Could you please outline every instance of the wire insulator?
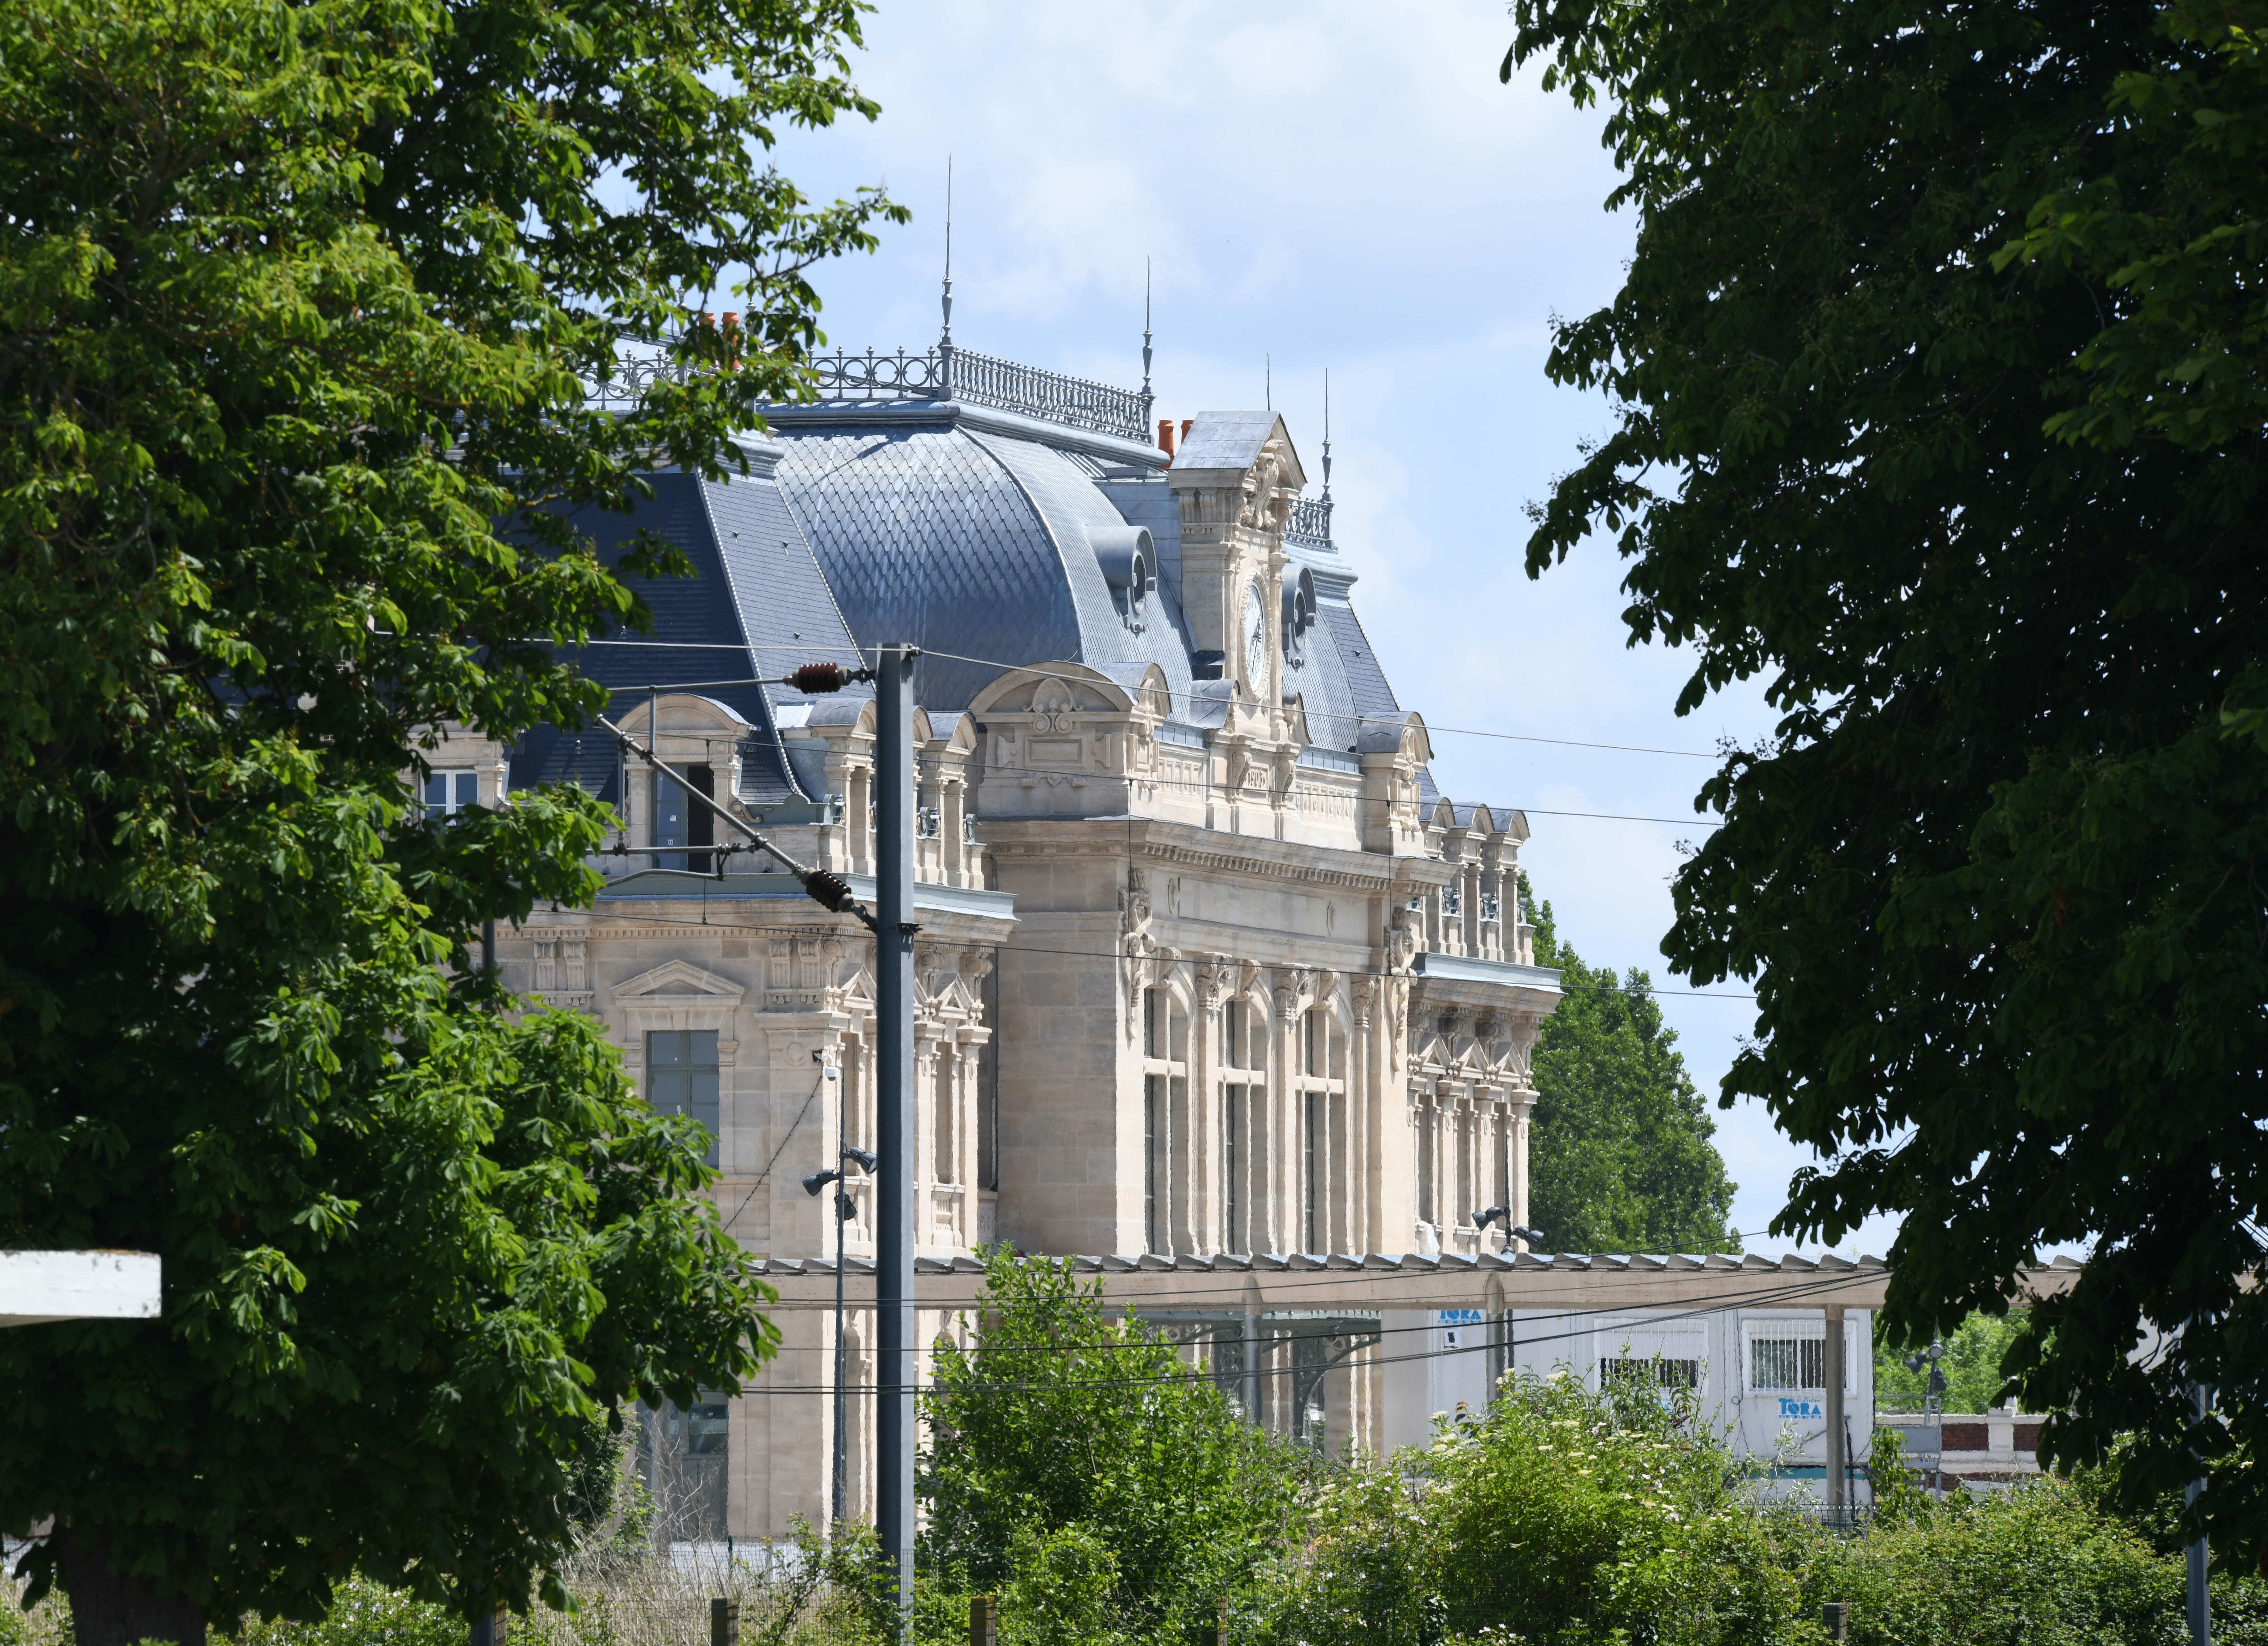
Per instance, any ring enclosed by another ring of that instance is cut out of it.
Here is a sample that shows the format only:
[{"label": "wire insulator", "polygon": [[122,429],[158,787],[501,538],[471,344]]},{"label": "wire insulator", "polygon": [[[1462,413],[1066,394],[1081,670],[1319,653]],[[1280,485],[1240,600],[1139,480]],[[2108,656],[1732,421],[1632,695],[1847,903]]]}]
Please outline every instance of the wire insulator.
[{"label": "wire insulator", "polygon": [[854,895],[847,883],[836,876],[825,871],[813,870],[802,876],[801,883],[806,893],[830,912],[842,913],[851,908],[855,902]]},{"label": "wire insulator", "polygon": [[787,678],[787,683],[806,694],[830,693],[840,690],[849,683],[850,675],[842,665],[831,661],[799,665]]}]

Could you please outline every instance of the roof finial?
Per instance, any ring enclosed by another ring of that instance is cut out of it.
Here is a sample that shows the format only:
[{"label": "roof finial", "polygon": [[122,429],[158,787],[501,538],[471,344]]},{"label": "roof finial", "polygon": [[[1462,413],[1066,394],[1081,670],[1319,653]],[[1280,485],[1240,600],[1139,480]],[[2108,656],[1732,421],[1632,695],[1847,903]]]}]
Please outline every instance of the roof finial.
[{"label": "roof finial", "polygon": [[1272,356],[1264,354],[1263,358],[1264,388],[1265,408],[1272,411]]},{"label": "roof finial", "polygon": [[950,323],[952,306],[951,250],[953,158],[949,153],[945,219],[945,254],[942,299],[943,332],[940,347],[949,351],[952,345]]},{"label": "roof finial", "polygon": [[1152,387],[1152,356],[1151,323],[1152,320],[1152,258],[1145,255],[1145,327],[1142,352],[1144,375],[1141,395],[1143,424],[1146,431],[1154,402]]},{"label": "roof finial", "polygon": [[1327,367],[1324,373],[1323,403],[1323,439],[1322,451],[1322,461],[1323,482],[1322,492],[1325,498],[1329,497],[1331,464],[1330,448],[1329,374]]}]

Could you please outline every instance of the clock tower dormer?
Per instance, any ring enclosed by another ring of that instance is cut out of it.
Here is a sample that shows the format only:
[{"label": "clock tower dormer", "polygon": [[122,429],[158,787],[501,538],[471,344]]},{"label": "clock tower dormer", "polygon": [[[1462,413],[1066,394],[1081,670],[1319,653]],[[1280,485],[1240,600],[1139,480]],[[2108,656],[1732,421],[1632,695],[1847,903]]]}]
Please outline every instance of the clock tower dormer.
[{"label": "clock tower dormer", "polygon": [[1182,602],[1200,666],[1217,661],[1217,675],[1236,679],[1272,719],[1281,713],[1283,667],[1278,610],[1285,565],[1285,530],[1306,479],[1302,467],[1280,416],[1270,411],[1207,412],[1194,419],[1167,476],[1182,513]]}]

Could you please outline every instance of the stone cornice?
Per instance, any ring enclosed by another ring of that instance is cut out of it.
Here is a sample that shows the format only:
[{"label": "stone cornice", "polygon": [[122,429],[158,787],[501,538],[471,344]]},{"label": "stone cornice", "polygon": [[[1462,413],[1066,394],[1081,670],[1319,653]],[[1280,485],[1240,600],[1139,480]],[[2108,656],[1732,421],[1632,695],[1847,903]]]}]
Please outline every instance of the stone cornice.
[{"label": "stone cornice", "polygon": [[985,845],[1004,865],[1029,857],[1124,857],[1271,880],[1349,889],[1370,895],[1388,895],[1395,889],[1402,866],[1410,861],[1364,852],[1238,835],[1191,823],[1123,816],[1116,818],[998,820],[981,824]]}]

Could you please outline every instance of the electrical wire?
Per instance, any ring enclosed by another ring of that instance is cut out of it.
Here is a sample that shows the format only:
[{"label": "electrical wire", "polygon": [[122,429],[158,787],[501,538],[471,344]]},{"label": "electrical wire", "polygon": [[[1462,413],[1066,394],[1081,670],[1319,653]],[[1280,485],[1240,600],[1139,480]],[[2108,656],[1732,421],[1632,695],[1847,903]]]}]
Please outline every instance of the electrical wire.
[{"label": "electrical wire", "polygon": [[[1152,956],[1133,956],[1123,948],[1064,948],[1006,940],[994,944],[969,939],[966,946],[999,951],[1097,959],[1155,958]],[[808,925],[776,925],[711,919],[700,922],[715,930],[735,930],[776,936],[811,935],[831,928]],[[1647,994],[1657,997],[1754,1000],[1754,993],[1657,988],[1648,983]],[[593,921],[613,920],[674,926],[696,923],[661,916],[641,916],[618,911],[588,912]],[[1341,977],[1377,979],[1424,975],[1363,969],[1329,968]],[[1580,992],[1626,994],[1629,990],[1623,985],[1572,985],[1563,982],[1559,986],[1561,993]],[[683,848],[689,852],[705,848]]]},{"label": "electrical wire", "polygon": [[[1718,752],[1640,746],[1447,726],[1437,727],[1426,722],[1426,732],[1465,736],[1678,757],[1719,759]],[[667,650],[718,650],[739,653],[771,652],[812,655],[835,655],[847,649],[864,658],[868,648],[808,644],[801,646],[725,642],[711,643],[630,640],[590,640],[580,645]],[[1086,676],[1051,672],[1043,665],[1020,664],[919,647],[922,655],[1086,685],[1095,683]],[[1393,715],[1336,714],[1302,708],[1307,718],[1360,725],[1366,722],[1392,723]],[[1194,692],[1173,692],[1169,687],[1166,695],[1189,702],[1216,701]],[[778,683],[759,679],[717,684]],[[618,688],[624,691],[646,690],[640,686]]]},{"label": "electrical wire", "polygon": [[[1453,1269],[1342,1270],[1308,1273],[1295,1278],[1280,1278],[1284,1271],[1268,1272],[1279,1276],[1266,1282],[1270,1294],[1344,1286],[1362,1276],[1469,1279],[1484,1273],[1504,1273],[1475,1267]],[[1184,1285],[1171,1292],[1145,1293],[1144,1303],[1158,1306],[1248,1296],[1262,1271],[1215,1271],[1221,1284],[1208,1286]],[[1729,1301],[1806,1294],[1813,1288],[1845,1285],[1854,1276],[1866,1273],[1854,1264],[1851,1271],[1824,1272],[1808,1270],[1784,1279],[1779,1286],[1759,1293],[1742,1288],[1700,1295],[1705,1301]],[[1574,1277],[1602,1273],[1653,1274],[1676,1272],[1624,1269],[1563,1271],[1556,1266],[1545,1271],[1521,1269],[1509,1271],[1533,1278],[1521,1282],[1525,1291],[1537,1282],[1567,1281],[1565,1294],[1538,1289],[1530,1294],[1548,1302],[1558,1295],[1576,1297],[1595,1294],[1595,1287]],[[1074,1271],[1078,1278],[1102,1282],[1113,1278],[1110,1271],[1092,1274]],[[801,1279],[833,1274],[832,1269],[806,1270]],[[1614,1305],[1587,1312],[1614,1313],[1630,1305]],[[1767,1271],[1742,1269],[1738,1273],[1754,1278]],[[1152,1275],[1166,1272],[1127,1270],[1119,1274],[1144,1273]],[[1177,1270],[1170,1272],[1194,1280],[1195,1273]],[[851,1272],[871,1278],[872,1267]],[[1720,1271],[1729,1279],[1735,1270]],[[1786,1275],[1774,1265],[1771,1272]],[[1585,1313],[1580,1310],[1551,1312]]]},{"label": "electrical wire", "polygon": [[756,1192],[768,1179],[780,1155],[784,1152],[826,1081],[826,1074],[822,1072],[813,1089],[770,1159],[731,1216],[725,1219],[721,1227],[728,1230],[733,1222],[746,1209]]},{"label": "electrical wire", "polygon": [[[1292,1376],[1294,1367],[1225,1373],[1207,1369],[1157,1376],[1007,1383],[984,1381],[970,1385],[969,1392],[990,1393],[1042,1392],[1077,1389],[1134,1389],[1204,1382],[1222,1383],[1233,1378]],[[1481,1354],[1498,1345],[1483,1344],[1415,1351],[1377,1357],[1364,1362],[1368,1367],[1425,1362],[1455,1355]],[[797,1396],[834,1393],[834,1384],[766,1385],[761,1383],[741,1389],[741,1397],[756,1394]],[[846,1393],[865,1394],[939,1392],[939,1384],[886,1385],[877,1383],[845,1384]],[[1563,1341],[1588,1335],[1594,1328],[1584,1327],[1528,1337],[1508,1337],[1502,1346],[1507,1353],[1523,1345]],[[1848,1288],[1847,1276],[1787,1288],[1773,1295],[1783,1303],[1789,1298]],[[1718,1311],[1712,1308],[1700,1307],[1664,1312],[1649,1318],[1648,1326]],[[1263,1340],[1299,1337],[1297,1332],[1278,1332]],[[1635,1313],[1637,1309],[1597,1311]]]},{"label": "electrical wire", "polygon": [[[1847,1274],[1830,1282],[1815,1277],[1764,1292],[1748,1289],[1703,1294],[1683,1300],[1688,1306],[1664,1318],[1683,1318],[1689,1315],[1710,1312],[1715,1305],[1727,1303],[1767,1310],[1778,1301],[1850,1284]],[[1039,1344],[986,1348],[991,1354],[1060,1354],[1148,1351],[1157,1347],[1155,1341],[1120,1340],[1091,1344]],[[1506,1307],[1557,1320],[1653,1312],[1645,1305],[1613,1304],[1576,1309],[1554,1309],[1533,1305],[1524,1300]],[[1414,1326],[1378,1327],[1381,1335],[1442,1329],[1441,1323],[1429,1322]],[[832,1345],[780,1345],[776,1353],[832,1353]],[[1131,1307],[1146,1310],[1160,1301],[1146,1295],[1122,1300]],[[1171,1294],[1162,1302],[1187,1301],[1189,1295]],[[1357,1271],[1340,1272],[1341,1283],[1356,1276]],[[1135,1315],[1130,1318],[1154,1321],[1154,1316]],[[1382,1298],[1376,1306],[1385,1308],[1393,1306]],[[1276,1335],[1298,1337],[1297,1330]],[[1462,1347],[1448,1352],[1470,1352]],[[983,1308],[981,1301],[969,1307]]]}]

